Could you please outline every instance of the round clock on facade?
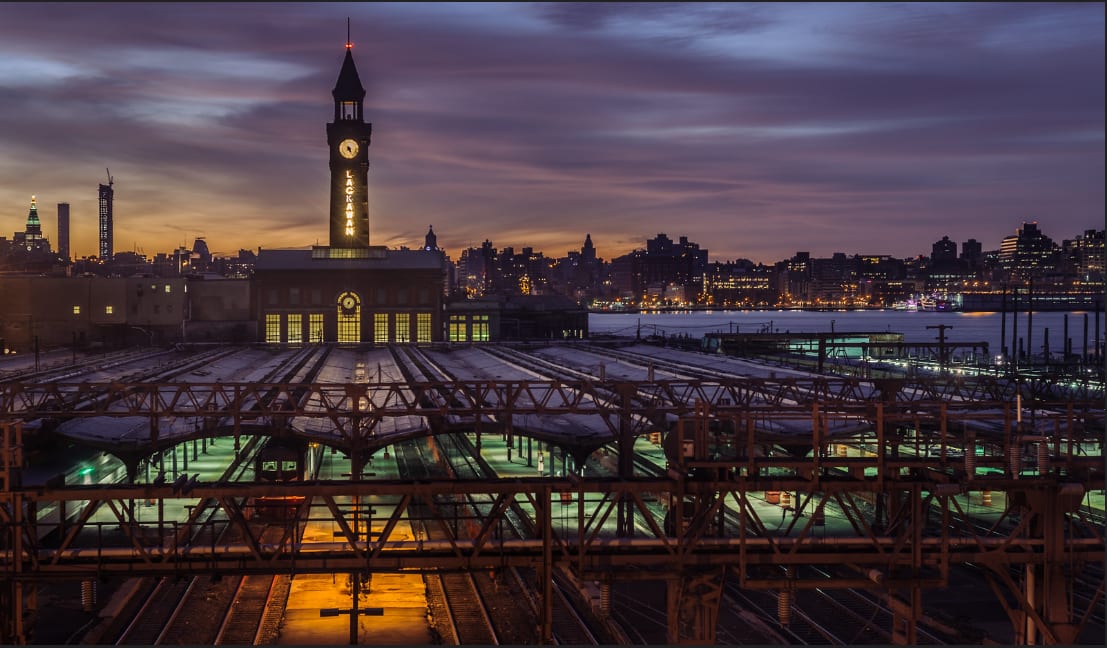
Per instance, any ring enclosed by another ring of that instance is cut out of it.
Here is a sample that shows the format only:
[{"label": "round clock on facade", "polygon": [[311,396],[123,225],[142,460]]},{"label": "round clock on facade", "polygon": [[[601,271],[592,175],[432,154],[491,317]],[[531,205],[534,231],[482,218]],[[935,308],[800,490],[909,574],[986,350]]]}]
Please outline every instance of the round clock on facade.
[{"label": "round clock on facade", "polygon": [[339,151],[342,156],[349,159],[353,158],[358,154],[359,148],[357,141],[350,139],[345,139],[339,143]]},{"label": "round clock on facade", "polygon": [[353,310],[356,304],[355,299],[351,296],[347,296],[342,299],[341,305],[344,309],[349,310]]}]

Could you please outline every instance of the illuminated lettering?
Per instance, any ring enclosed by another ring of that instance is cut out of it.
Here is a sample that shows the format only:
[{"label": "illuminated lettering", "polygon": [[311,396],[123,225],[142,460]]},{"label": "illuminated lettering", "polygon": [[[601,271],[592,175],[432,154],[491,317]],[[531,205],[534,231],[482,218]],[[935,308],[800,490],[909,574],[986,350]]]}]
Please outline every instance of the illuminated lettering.
[{"label": "illuminated lettering", "polygon": [[345,176],[346,180],[345,185],[345,214],[346,218],[345,227],[345,235],[349,237],[355,236],[353,199],[354,189],[354,185],[352,171],[346,170]]}]

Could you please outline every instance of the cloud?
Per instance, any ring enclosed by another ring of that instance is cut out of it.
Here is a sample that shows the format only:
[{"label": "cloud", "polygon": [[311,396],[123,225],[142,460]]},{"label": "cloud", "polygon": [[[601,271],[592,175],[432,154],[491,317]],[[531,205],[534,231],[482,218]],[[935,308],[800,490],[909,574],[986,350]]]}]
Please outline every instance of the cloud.
[{"label": "cloud", "polygon": [[531,245],[552,257],[578,248],[589,231],[603,257],[619,256],[661,231],[698,241],[717,258],[745,257],[769,263],[804,248],[819,256],[840,250],[912,256],[945,234],[993,246],[1031,215],[1057,240],[1103,224],[1103,5],[1016,4],[876,5],[547,3],[532,5],[169,4],[7,5],[0,33],[0,178],[0,233],[22,229],[28,197],[72,202],[78,252],[95,250],[95,187],[109,166],[117,179],[117,221],[148,250],[168,250],[196,229],[216,252],[310,244],[327,237],[328,174],[324,132],[350,14],[357,66],[367,90],[366,113],[374,128],[369,174],[373,240],[418,246],[429,223],[455,259],[462,247],[490,237],[498,247]]}]

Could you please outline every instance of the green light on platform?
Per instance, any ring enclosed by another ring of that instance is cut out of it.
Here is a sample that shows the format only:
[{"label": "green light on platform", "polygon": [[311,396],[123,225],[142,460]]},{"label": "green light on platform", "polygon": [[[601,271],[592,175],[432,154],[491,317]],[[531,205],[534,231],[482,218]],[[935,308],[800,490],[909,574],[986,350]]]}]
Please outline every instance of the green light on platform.
[{"label": "green light on platform", "polygon": [[85,476],[89,475],[93,473],[94,469],[93,467],[85,467],[80,470],[78,474],[81,476]]}]

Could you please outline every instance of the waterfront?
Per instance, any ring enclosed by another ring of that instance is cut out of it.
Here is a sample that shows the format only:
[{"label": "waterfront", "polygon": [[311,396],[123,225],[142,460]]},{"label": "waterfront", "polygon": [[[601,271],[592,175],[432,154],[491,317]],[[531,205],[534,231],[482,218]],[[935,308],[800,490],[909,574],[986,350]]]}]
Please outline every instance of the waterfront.
[{"label": "waterfront", "polygon": [[[888,310],[832,311],[767,310],[763,311],[684,311],[625,313],[590,313],[589,318],[590,335],[613,334],[623,336],[635,336],[640,329],[642,337],[652,335],[700,337],[711,332],[771,332],[812,333],[849,332],[899,332],[907,342],[931,342],[937,340],[938,330],[932,327],[946,324],[946,340],[952,342],[986,342],[992,355],[1000,353],[1002,332],[1001,314],[997,312],[917,312]],[[1069,312],[1033,312],[1032,322],[1025,312],[1017,317],[1018,338],[1038,356],[1048,344],[1051,356],[1058,357],[1063,349],[1064,321],[1068,315],[1068,334],[1074,354],[1080,354],[1084,339],[1085,316],[1087,321],[1087,345],[1089,354],[1094,354],[1097,318],[1100,331],[1098,339],[1103,345],[1105,316],[1088,311]],[[1008,348],[1012,350],[1015,337],[1015,317],[1009,312],[1006,317],[1006,339]]]}]

